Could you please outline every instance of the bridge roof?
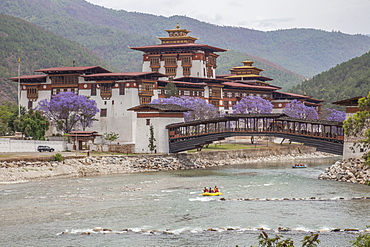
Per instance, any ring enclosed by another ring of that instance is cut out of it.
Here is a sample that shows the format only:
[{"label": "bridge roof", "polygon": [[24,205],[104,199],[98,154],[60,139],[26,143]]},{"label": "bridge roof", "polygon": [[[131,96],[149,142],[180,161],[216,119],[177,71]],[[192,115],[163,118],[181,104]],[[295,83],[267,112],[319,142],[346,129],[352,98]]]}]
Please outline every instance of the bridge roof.
[{"label": "bridge roof", "polygon": [[261,114],[229,114],[222,117],[209,119],[205,119],[193,121],[185,122],[170,124],[166,126],[167,130],[169,128],[183,126],[188,126],[201,124],[228,121],[241,118],[278,118],[283,116],[287,116],[285,114],[277,113],[263,113]]},{"label": "bridge roof", "polygon": [[279,117],[277,120],[283,121],[296,122],[307,123],[316,124],[320,124],[330,126],[341,126],[344,124],[341,122],[334,121],[320,120],[302,119],[297,118],[293,118],[286,116],[281,116],[283,117]]},{"label": "bridge roof", "polygon": [[185,122],[170,124],[166,126],[167,129],[176,127],[185,126],[190,126],[194,125],[211,123],[222,122],[230,121],[235,120],[242,118],[272,118],[278,121],[298,122],[303,123],[308,123],[321,125],[332,126],[342,126],[342,122],[322,120],[313,120],[293,118],[287,116],[287,115],[280,113],[263,113],[261,114],[231,114],[223,116],[223,117],[208,119]]}]

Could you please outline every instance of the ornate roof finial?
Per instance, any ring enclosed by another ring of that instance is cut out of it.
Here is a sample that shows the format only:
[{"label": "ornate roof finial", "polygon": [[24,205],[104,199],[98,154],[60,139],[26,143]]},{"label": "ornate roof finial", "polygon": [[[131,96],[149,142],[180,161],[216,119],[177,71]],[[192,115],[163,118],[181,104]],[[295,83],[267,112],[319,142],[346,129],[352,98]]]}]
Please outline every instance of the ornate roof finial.
[{"label": "ornate roof finial", "polygon": [[181,24],[177,23],[176,28],[179,29],[180,29],[180,25]]}]

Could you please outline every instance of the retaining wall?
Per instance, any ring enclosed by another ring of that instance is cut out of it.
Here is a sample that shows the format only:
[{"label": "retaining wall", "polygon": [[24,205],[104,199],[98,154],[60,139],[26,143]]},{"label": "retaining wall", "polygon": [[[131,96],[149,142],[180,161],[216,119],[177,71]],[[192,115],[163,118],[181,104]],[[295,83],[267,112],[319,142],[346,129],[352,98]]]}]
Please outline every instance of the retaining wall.
[{"label": "retaining wall", "polygon": [[316,152],[316,148],[307,146],[299,145],[290,145],[288,146],[280,146],[264,148],[255,148],[239,150],[215,151],[206,151],[194,153],[179,153],[175,155],[179,158],[186,159],[186,158],[191,159],[195,159],[220,160],[240,158],[246,158],[274,156],[280,155],[299,154],[304,154]]},{"label": "retaining wall", "polygon": [[4,153],[19,152],[33,152],[37,151],[37,147],[40,145],[50,146],[50,147],[54,148],[56,152],[60,152],[65,150],[65,143],[62,141],[52,141],[30,140],[15,140],[8,138],[0,138],[0,152]]}]

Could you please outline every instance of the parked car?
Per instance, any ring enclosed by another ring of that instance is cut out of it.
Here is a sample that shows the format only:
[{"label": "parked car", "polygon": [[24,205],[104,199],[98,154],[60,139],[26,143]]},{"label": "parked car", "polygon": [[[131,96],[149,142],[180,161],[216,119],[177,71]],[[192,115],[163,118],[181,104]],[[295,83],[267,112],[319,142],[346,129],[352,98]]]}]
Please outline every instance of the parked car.
[{"label": "parked car", "polygon": [[37,149],[39,152],[50,151],[48,152],[53,152],[55,149],[48,146],[38,146]]}]

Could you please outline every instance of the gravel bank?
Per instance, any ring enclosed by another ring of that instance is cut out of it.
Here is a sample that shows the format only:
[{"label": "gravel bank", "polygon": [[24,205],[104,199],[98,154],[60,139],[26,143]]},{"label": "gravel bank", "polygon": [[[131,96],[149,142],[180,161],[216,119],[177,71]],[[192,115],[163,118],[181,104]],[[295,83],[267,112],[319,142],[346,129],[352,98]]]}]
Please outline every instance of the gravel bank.
[{"label": "gravel bank", "polygon": [[208,167],[257,162],[266,161],[289,160],[300,158],[309,158],[332,157],[336,156],[330,154],[318,152],[312,153],[295,154],[279,155],[271,155],[263,157],[236,158],[232,159],[228,158],[224,159],[211,160],[202,158],[188,158],[192,156],[183,157],[174,155],[151,155],[129,156],[94,156],[75,159],[67,159],[61,162],[51,161],[40,161],[36,162],[22,161],[4,161],[0,162],[0,183],[17,183],[26,182],[37,179],[63,178],[72,177],[78,177],[141,172],[165,171],[191,169],[203,169]]},{"label": "gravel bank", "polygon": [[348,159],[344,160],[338,161],[334,164],[331,167],[327,168],[325,172],[319,175],[319,179],[326,180],[333,180],[347,182],[355,183],[364,184],[370,185],[370,167],[364,164],[364,159]]}]

